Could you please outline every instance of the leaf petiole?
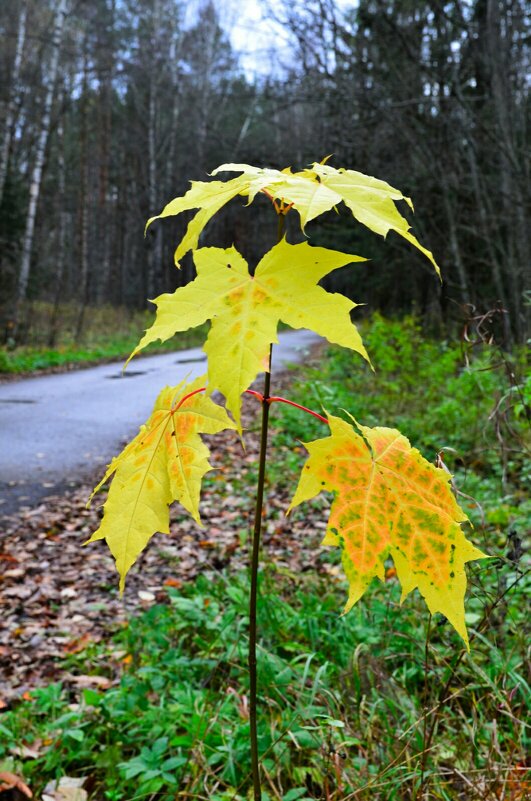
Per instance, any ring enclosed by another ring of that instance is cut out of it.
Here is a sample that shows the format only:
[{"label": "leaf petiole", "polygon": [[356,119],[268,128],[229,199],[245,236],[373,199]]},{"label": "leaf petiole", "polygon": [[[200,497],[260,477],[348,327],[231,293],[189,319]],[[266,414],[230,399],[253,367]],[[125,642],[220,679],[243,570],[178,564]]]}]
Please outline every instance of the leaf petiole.
[{"label": "leaf petiole", "polygon": [[330,424],[327,418],[312,410],[302,405],[288,399],[278,396],[273,396],[268,399],[268,403],[277,402],[281,402],[290,405],[303,411],[313,416],[328,425]]},{"label": "leaf petiole", "polygon": [[[274,402],[281,402],[299,409],[313,416],[328,425],[329,421],[325,417],[314,411],[300,404],[280,396],[272,396],[267,399],[267,403],[270,404]],[[172,413],[178,410],[184,403],[188,399],[198,393],[206,391],[206,387],[201,387],[188,394],[181,398],[178,405],[171,409]],[[265,400],[262,393],[254,390],[247,389],[244,392],[257,398],[261,404]]]}]

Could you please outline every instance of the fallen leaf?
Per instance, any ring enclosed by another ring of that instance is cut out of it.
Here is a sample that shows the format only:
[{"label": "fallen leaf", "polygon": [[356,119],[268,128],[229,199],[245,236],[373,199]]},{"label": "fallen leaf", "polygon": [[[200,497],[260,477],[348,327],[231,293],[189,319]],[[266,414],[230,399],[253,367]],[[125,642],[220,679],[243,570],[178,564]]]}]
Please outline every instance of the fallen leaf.
[{"label": "fallen leaf", "polygon": [[178,579],[172,578],[170,577],[164,581],[163,586],[171,587],[176,588],[180,588],[182,585],[182,581]]},{"label": "fallen leaf", "polygon": [[57,783],[52,781],[46,785],[44,793],[42,797],[42,801],[87,801],[88,797],[87,791],[83,789],[83,785],[87,777],[75,777],[62,776]]},{"label": "fallen leaf", "polygon": [[25,574],[25,570],[22,568],[11,568],[13,569],[6,570],[3,574],[3,578],[6,579],[10,578],[15,579],[22,578]]},{"label": "fallen leaf", "polygon": [[112,685],[112,681],[104,676],[96,675],[83,675],[75,676],[70,674],[66,674],[63,679],[74,685],[80,689],[90,688],[95,686],[103,689],[107,689]]},{"label": "fallen leaf", "polygon": [[10,749],[10,755],[17,756],[23,759],[38,759],[42,754],[41,746],[46,744],[42,741],[38,740],[33,743],[31,747],[25,744],[22,744]]},{"label": "fallen leaf", "polygon": [[155,600],[155,594],[151,592],[142,590],[141,590],[137,592],[139,599],[144,602],[151,602]]},{"label": "fallen leaf", "polygon": [[67,643],[64,649],[66,653],[73,654],[78,653],[86,648],[92,640],[91,635],[87,632],[81,636],[74,639]]},{"label": "fallen leaf", "polygon": [[15,789],[19,791],[29,798],[33,797],[32,791],[30,789],[24,782],[24,781],[14,774],[9,772],[0,772],[0,793]]}]

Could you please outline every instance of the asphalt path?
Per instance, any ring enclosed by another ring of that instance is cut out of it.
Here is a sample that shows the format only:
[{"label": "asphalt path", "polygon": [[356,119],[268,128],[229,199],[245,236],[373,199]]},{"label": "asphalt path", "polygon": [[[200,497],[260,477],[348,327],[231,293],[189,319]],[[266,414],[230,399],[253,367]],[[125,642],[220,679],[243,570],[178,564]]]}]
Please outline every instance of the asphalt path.
[{"label": "asphalt path", "polygon": [[[123,362],[112,363],[66,373],[22,379],[0,385],[0,516],[13,513],[20,507],[34,504],[47,495],[54,494],[93,475],[98,466],[104,467],[149,416],[156,396],[163,386],[176,384],[188,376],[190,380],[206,372],[206,357],[199,347],[188,350],[134,359],[123,374]],[[301,330],[279,333],[279,344],[274,347],[273,374],[287,364],[302,361],[310,345],[320,340],[313,332]]]}]

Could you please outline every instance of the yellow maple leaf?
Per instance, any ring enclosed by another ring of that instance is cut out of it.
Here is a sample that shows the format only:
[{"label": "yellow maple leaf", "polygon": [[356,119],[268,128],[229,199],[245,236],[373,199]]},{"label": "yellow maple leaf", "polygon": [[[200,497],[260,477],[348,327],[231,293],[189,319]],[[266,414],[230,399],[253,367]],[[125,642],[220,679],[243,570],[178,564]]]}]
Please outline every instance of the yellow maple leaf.
[{"label": "yellow maple leaf", "polygon": [[385,559],[392,556],[402,588],[402,600],[416,587],[421,592],[431,613],[440,612],[448,619],[468,646],[464,612],[464,598],[466,587],[465,562],[486,557],[466,539],[461,526],[467,519],[452,493],[449,473],[428,463],[399,431],[387,428],[369,428],[356,424],[359,432],[342,419],[328,415],[331,436],[306,444],[310,455],[304,467],[290,509],[326,490],[333,491],[335,495],[323,544],[341,547],[343,565],[349,584],[349,596],[345,613],[359,600],[374,577],[385,579]]},{"label": "yellow maple leaf", "polygon": [[248,388],[259,373],[267,369],[270,345],[278,342],[277,331],[279,319],[294,328],[310,328],[333,343],[355,350],[369,360],[356,326],[350,321],[350,312],[357,304],[341,295],[328,293],[317,283],[328,273],[351,262],[366,260],[354,255],[303,244],[292,245],[283,240],[266,254],[257,266],[254,276],[250,275],[246,261],[234,248],[203,248],[194,253],[197,272],[196,279],[173,293],[162,295],[155,300],[157,311],[155,322],[146,332],[132,356],[149,344],[159,339],[163,341],[177,333],[211,320],[212,324],[204,349],[208,357],[208,392],[219,390],[225,396],[227,405],[240,427],[241,394]]},{"label": "yellow maple leaf", "polygon": [[222,172],[241,172],[239,176],[228,181],[192,182],[191,189],[182,196],[171,201],[160,214],[150,219],[147,225],[159,218],[172,216],[194,208],[200,209],[190,223],[186,233],[175,253],[176,264],[190,250],[197,246],[201,231],[214,214],[233,198],[239,195],[246,196],[250,204],[259,192],[266,192],[271,198],[283,201],[298,211],[303,230],[308,222],[344,202],[357,220],[376,233],[385,237],[389,231],[393,230],[413,245],[428,258],[440,276],[439,269],[431,252],[422,246],[410,231],[410,225],[397,209],[395,203],[403,199],[413,211],[412,200],[386,182],[353,170],[337,169],[322,163],[314,163],[311,168],[292,173],[290,169],[280,170],[256,167],[240,163],[221,164],[211,175],[215,176]]},{"label": "yellow maple leaf", "polygon": [[146,224],[146,230],[154,220],[176,215],[182,212],[197,208],[201,210],[192,219],[188,225],[186,233],[176,249],[174,256],[176,265],[189,250],[197,248],[201,232],[210,219],[228,202],[237,195],[244,191],[248,183],[246,176],[240,176],[226,182],[219,181],[207,182],[193,181],[189,190],[181,197],[176,198],[166,205],[161,213],[149,219]]},{"label": "yellow maple leaf", "polygon": [[225,410],[203,394],[195,391],[204,386],[206,376],[201,376],[189,385],[184,381],[174,387],[165,387],[159,394],[150,417],[138,434],[110,464],[102,480],[95,489],[93,495],[114,475],[104,510],[104,516],[100,526],[86,543],[105,538],[115,559],[120,578],[120,590],[124,588],[125,576],[155,532],[169,533],[169,504],[177,499],[199,524],[199,500],[202,478],[211,468],[208,461],[209,451],[198,433],[214,434],[228,428],[236,428]]},{"label": "yellow maple leaf", "polygon": [[440,277],[440,271],[431,252],[422,246],[410,231],[410,225],[397,209],[395,201],[404,200],[413,211],[413,204],[411,200],[386,182],[353,170],[343,169],[337,170],[325,164],[314,164],[313,169],[327,189],[337,194],[351,211],[356,219],[371,230],[386,238],[388,231],[393,230],[413,245],[428,258]]}]

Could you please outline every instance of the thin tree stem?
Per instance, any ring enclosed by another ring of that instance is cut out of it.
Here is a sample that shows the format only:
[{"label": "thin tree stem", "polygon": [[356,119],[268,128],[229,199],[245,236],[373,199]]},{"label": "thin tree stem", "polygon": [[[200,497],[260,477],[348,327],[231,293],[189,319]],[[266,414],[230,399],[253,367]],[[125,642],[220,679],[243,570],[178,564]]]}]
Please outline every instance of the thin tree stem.
[{"label": "thin tree stem", "polygon": [[[250,740],[253,789],[253,801],[261,801],[261,788],[257,725],[257,612],[258,590],[258,576],[264,495],[267,449],[272,359],[272,345],[270,349],[268,370],[265,374],[263,394],[261,401],[262,409],[262,418],[260,444],[259,463],[252,546],[250,579],[249,618],[249,636],[248,663],[250,683],[249,706]],[[278,242],[282,239],[284,231],[284,215],[279,213],[278,222]]]},{"label": "thin tree stem", "polygon": [[[258,573],[265,479],[269,414],[270,372],[266,372],[264,380],[264,387],[262,405],[262,418],[259,461],[259,467],[253,533],[251,564],[251,574],[249,608],[249,645],[248,660],[250,683],[249,709],[251,754],[254,801],[260,801],[261,797],[257,726],[257,662],[256,657],[257,635],[257,615]],[[271,367],[271,353],[269,366]]]},{"label": "thin tree stem", "polygon": [[427,730],[428,710],[429,706],[428,701],[428,687],[429,657],[429,648],[431,628],[432,616],[430,612],[428,619],[425,644],[424,667],[424,697],[423,701],[424,705],[423,720],[423,749],[421,757],[420,774],[420,781],[418,790],[415,797],[421,801],[426,787],[426,770],[428,749],[427,748]]}]

